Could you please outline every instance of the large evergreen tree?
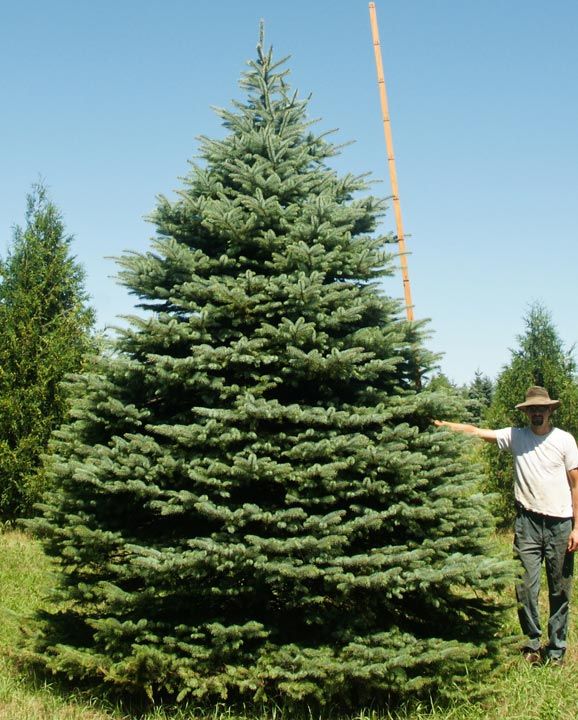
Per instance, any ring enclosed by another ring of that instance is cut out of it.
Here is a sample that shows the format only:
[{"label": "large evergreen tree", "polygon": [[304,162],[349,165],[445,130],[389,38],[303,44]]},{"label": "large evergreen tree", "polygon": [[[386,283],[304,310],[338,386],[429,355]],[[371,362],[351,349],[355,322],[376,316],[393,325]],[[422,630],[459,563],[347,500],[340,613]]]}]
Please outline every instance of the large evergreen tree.
[{"label": "large evergreen tree", "polygon": [[28,512],[42,491],[44,482],[40,457],[46,449],[52,430],[59,425],[65,415],[66,403],[61,383],[67,374],[80,370],[83,355],[88,348],[89,332],[93,322],[93,312],[87,305],[83,269],[70,253],[71,237],[66,235],[61,215],[55,205],[48,199],[45,187],[37,183],[28,197],[25,228],[16,227],[6,258],[0,262],[0,516],[6,520]]},{"label": "large evergreen tree", "polygon": [[353,176],[340,177],[327,165],[337,148],[310,130],[305,103],[289,92],[285,74],[261,45],[242,82],[248,99],[220,112],[228,133],[223,140],[202,140],[203,167],[194,166],[176,203],[161,198],[153,218],[159,233],[150,252],[122,257],[122,279],[147,311],[120,334],[115,353],[77,379],[71,422],[57,434],[53,471],[58,487],[36,527],[62,565],[62,603],[59,612],[47,616],[36,655],[50,669],[150,693],[208,701],[244,699],[362,703],[452,685],[474,658],[496,658],[503,613],[496,596],[510,580],[510,563],[488,556],[492,522],[474,472],[460,461],[462,442],[455,434],[434,430],[429,419],[447,413],[443,393],[415,392],[416,354],[425,362],[419,327],[403,320],[399,302],[383,295],[378,281],[391,270],[383,239],[372,237],[383,203],[358,194],[366,182]]},{"label": "large evergreen tree", "polygon": [[[492,400],[483,420],[484,425],[494,428],[527,425],[527,418],[523,413],[515,409],[515,405],[523,401],[528,387],[535,384],[546,387],[552,398],[561,399],[561,404],[551,419],[551,423],[578,437],[578,387],[573,349],[566,349],[548,310],[540,303],[536,302],[531,305],[524,319],[525,332],[517,337],[519,346],[511,351],[511,360],[498,376]],[[513,472],[511,458],[508,454],[500,453],[494,445],[484,445],[483,453],[487,463],[487,489],[497,495],[496,510],[503,523],[508,524],[513,520],[514,514]]]}]

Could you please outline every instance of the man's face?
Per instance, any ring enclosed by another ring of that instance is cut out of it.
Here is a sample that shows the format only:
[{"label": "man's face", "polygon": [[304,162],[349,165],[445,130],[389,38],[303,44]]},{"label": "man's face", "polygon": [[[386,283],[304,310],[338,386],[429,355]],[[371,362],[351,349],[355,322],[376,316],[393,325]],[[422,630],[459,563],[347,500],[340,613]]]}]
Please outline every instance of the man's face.
[{"label": "man's face", "polygon": [[532,426],[538,428],[544,426],[548,421],[552,410],[549,406],[543,405],[537,405],[535,406],[529,406],[525,408],[525,412]]}]

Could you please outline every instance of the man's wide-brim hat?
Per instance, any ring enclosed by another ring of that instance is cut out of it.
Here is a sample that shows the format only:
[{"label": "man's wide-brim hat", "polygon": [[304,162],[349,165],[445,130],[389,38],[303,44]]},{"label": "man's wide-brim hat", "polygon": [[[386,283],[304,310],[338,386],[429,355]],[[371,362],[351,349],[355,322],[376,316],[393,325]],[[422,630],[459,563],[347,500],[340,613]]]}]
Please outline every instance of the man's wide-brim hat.
[{"label": "man's wide-brim hat", "polygon": [[520,403],[515,406],[518,409],[523,409],[529,406],[538,406],[543,405],[555,409],[560,405],[560,401],[551,399],[548,392],[545,388],[538,386],[531,386],[526,393],[526,399],[524,402]]}]

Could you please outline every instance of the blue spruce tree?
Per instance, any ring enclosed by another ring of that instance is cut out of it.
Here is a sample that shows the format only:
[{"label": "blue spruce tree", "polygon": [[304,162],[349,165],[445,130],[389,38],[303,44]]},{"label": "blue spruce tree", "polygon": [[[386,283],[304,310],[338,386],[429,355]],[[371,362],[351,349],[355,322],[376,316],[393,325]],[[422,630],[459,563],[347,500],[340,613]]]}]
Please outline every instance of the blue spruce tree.
[{"label": "blue spruce tree", "polygon": [[120,333],[114,352],[75,380],[71,418],[54,439],[54,490],[37,525],[49,553],[61,559],[61,608],[46,615],[35,655],[51,670],[148,694],[203,701],[339,702],[349,707],[434,690],[461,676],[474,659],[496,660],[504,609],[497,598],[510,580],[510,565],[489,555],[492,522],[474,472],[460,460],[461,439],[433,429],[430,419],[449,413],[443,394],[416,391],[415,376],[433,361],[423,346],[421,325],[405,322],[399,302],[382,294],[380,280],[392,271],[385,238],[372,237],[384,203],[358,193],[367,188],[363,178],[337,175],[327,164],[338,148],[311,130],[305,103],[288,90],[285,71],[261,45],[242,80],[247,99],[220,113],[228,135],[222,140],[202,139],[202,166],[194,166],[176,202],[161,198],[152,219],[159,231],[150,251],[121,258],[121,277],[145,311]]}]

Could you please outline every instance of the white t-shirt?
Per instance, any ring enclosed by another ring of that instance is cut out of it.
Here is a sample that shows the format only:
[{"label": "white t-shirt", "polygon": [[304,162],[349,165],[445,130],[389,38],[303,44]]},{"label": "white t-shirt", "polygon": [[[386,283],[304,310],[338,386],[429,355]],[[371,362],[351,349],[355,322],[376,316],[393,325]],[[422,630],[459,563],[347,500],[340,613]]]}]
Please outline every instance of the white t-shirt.
[{"label": "white t-shirt", "polygon": [[571,494],[567,472],[578,467],[578,448],[574,437],[569,433],[555,427],[547,435],[536,435],[528,426],[526,428],[504,428],[496,431],[498,448],[502,450],[509,450],[514,457],[515,480],[515,498],[525,509],[544,515],[567,518],[572,517],[573,513]]}]

